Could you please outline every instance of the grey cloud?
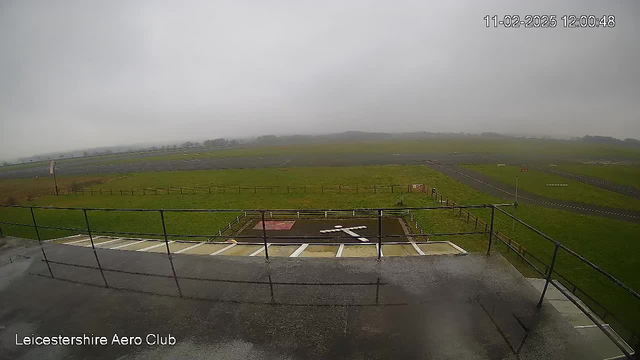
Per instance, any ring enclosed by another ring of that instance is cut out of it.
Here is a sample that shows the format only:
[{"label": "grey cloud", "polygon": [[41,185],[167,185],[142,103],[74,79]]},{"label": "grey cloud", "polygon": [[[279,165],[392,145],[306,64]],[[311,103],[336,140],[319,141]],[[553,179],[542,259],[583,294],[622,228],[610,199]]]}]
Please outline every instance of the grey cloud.
[{"label": "grey cloud", "polygon": [[[640,78],[639,3],[630,1],[482,1],[433,2],[419,1],[80,1],[3,1],[0,5],[0,158],[115,144],[224,136],[235,137],[265,134],[317,133],[352,130],[377,131],[488,131],[567,135],[594,134],[640,138]],[[612,29],[528,29],[484,28],[484,15],[527,14],[615,14],[618,25]]]}]

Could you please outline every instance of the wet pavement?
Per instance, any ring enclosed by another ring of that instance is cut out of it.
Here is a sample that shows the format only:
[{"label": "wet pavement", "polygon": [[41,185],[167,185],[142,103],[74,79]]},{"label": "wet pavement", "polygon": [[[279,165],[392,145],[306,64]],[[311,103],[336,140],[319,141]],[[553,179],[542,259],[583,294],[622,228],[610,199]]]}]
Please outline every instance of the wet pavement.
[{"label": "wet pavement", "polygon": [[[0,268],[0,275],[4,280],[0,289],[0,358],[53,359],[114,358],[122,356],[141,359],[184,358],[261,359],[378,359],[401,358],[458,359],[590,359],[579,335],[554,307],[547,303],[540,309],[535,308],[538,297],[536,290],[500,255],[388,257],[381,260],[350,258],[274,258],[268,263],[262,258],[222,256],[173,255],[173,270],[167,254],[97,249],[104,277],[98,268],[92,248],[49,243],[45,246],[51,269],[43,262],[38,248],[30,256]],[[108,337],[109,345],[79,346],[16,346],[16,337],[37,336],[80,336],[84,334]],[[114,335],[142,337],[141,346],[111,344]],[[146,345],[147,334],[159,334],[161,338],[175,337],[175,345]]]}]

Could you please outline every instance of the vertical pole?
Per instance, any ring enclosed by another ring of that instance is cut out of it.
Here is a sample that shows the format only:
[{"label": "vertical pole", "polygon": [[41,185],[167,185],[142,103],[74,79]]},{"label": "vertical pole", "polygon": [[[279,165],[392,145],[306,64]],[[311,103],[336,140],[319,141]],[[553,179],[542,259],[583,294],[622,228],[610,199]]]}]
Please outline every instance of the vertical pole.
[{"label": "vertical pole", "polygon": [[83,211],[87,228],[88,233],[95,258],[106,288],[109,288],[108,284],[105,277],[98,257],[93,239],[91,230],[86,209],[83,209]]},{"label": "vertical pole", "polygon": [[[516,211],[517,207],[518,191],[518,177],[516,174],[516,180],[515,193],[515,197],[514,214],[514,218],[515,216]],[[515,225],[515,219],[512,219],[512,236],[514,231]]]},{"label": "vertical pole", "polygon": [[265,258],[267,262],[269,260],[268,249],[267,238],[265,220],[265,212],[263,209],[261,212],[262,223],[263,237],[265,252]]},{"label": "vertical pole", "polygon": [[542,292],[539,302],[537,305],[538,309],[539,308],[543,305],[542,304],[548,285],[552,278],[552,275],[557,255],[559,247],[557,242],[556,242],[553,256],[552,261],[547,274],[545,285]]},{"label": "vertical pole", "polygon": [[56,195],[57,197],[59,194],[57,183],[56,174],[55,166],[54,165],[53,174],[54,179],[54,183]]},{"label": "vertical pole", "polygon": [[494,228],[494,222],[495,206],[492,205],[491,210],[491,215],[490,232],[488,246],[487,255],[489,255],[491,250],[492,240]]},{"label": "vertical pole", "polygon": [[208,187],[208,193],[211,194],[211,187]]},{"label": "vertical pole", "polygon": [[378,212],[378,250],[377,259],[380,260],[381,258],[381,254],[382,254],[381,250],[382,242],[381,244],[382,236],[382,210],[379,209]]},{"label": "vertical pole", "polygon": [[34,226],[41,250],[49,271],[52,278],[54,278],[52,271],[42,244],[41,239],[36,221],[33,209],[33,207],[30,207],[30,210]]},{"label": "vertical pole", "polygon": [[163,231],[168,258],[170,262],[175,282],[178,289],[179,295],[181,297],[183,296],[176,274],[168,242],[168,237],[166,229],[165,221],[164,216],[164,210],[159,210],[161,217]]}]

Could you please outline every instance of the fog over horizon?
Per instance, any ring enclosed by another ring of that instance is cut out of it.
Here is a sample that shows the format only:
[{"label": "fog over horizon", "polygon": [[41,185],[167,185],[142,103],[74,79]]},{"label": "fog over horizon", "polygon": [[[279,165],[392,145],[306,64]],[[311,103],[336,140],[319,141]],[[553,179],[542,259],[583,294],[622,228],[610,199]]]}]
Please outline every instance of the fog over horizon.
[{"label": "fog over horizon", "polygon": [[[601,135],[622,138],[640,138],[640,2],[587,0],[553,1],[376,1],[162,1],[4,0],[0,4],[0,159],[115,145],[176,142],[193,139],[240,138],[264,135],[321,134],[349,131],[378,132],[486,132],[559,136]],[[485,27],[484,16],[542,14],[557,15],[558,25],[553,29]],[[616,28],[565,29],[560,18],[564,15],[616,15]]]}]

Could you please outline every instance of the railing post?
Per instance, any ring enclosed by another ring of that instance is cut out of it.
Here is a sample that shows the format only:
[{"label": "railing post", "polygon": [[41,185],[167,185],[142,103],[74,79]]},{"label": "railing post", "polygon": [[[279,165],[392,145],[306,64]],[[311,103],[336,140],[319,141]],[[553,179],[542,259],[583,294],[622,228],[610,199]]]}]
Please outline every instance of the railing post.
[{"label": "railing post", "polygon": [[553,257],[547,275],[545,285],[542,292],[540,299],[537,305],[539,309],[542,305],[543,300],[548,287],[550,280],[551,282],[554,267],[559,247],[557,243],[555,245]]},{"label": "railing post", "polygon": [[381,249],[382,243],[382,210],[378,209],[378,246],[377,259],[380,260],[382,254]]},{"label": "railing post", "polygon": [[42,244],[41,238],[39,232],[34,213],[33,208],[34,207],[30,207],[30,210],[34,226],[39,244],[45,261],[47,265],[49,271],[52,278],[54,278],[52,271]]},{"label": "railing post", "polygon": [[93,239],[91,230],[86,209],[83,209],[83,211],[87,228],[87,231],[90,238],[90,240],[92,247],[93,252],[104,282],[106,288],[109,288],[108,284],[105,277],[104,273],[99,260],[95,246]]},{"label": "railing post", "polygon": [[265,217],[265,211],[263,210],[261,210],[262,227],[263,233],[264,248],[265,252],[265,257],[266,261],[269,261],[268,249],[267,238],[266,230]]},{"label": "railing post", "polygon": [[159,210],[161,217],[163,232],[168,258],[170,262],[174,279],[179,293],[180,298],[181,297],[183,296],[177,277],[172,259],[172,257],[169,246],[164,216],[164,210]]},{"label": "railing post", "polygon": [[495,206],[492,205],[491,208],[491,216],[490,229],[490,233],[489,237],[487,255],[489,255],[490,254],[492,242],[494,227],[494,220],[495,210]]}]

